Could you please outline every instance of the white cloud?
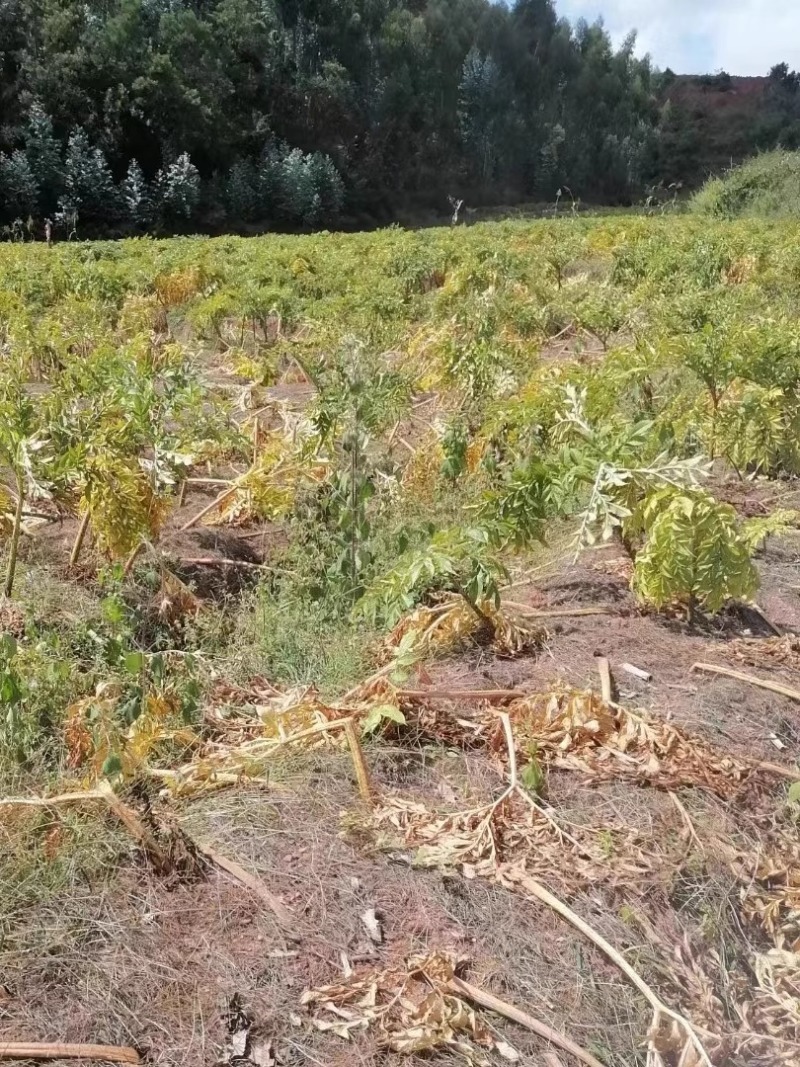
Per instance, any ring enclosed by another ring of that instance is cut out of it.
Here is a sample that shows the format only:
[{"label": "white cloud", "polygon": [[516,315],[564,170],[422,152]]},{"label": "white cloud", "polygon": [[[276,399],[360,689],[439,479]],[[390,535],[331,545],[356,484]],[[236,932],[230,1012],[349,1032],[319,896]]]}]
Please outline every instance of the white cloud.
[{"label": "white cloud", "polygon": [[734,75],[765,75],[774,64],[786,61],[793,69],[800,69],[800,5],[794,0],[647,0],[556,0],[558,13],[574,20],[582,16],[592,22],[601,15],[615,41],[619,42],[631,28],[639,31],[638,53],[649,52],[657,66],[663,69],[668,66],[678,73],[704,73],[724,69]]}]

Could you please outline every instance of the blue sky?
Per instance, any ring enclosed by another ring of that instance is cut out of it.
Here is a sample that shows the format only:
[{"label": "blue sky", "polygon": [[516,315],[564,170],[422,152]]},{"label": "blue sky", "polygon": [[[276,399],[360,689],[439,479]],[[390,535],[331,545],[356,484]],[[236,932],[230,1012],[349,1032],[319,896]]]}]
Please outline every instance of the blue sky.
[{"label": "blue sky", "polygon": [[800,2],[796,0],[555,0],[558,13],[573,20],[583,17],[592,22],[601,16],[616,43],[620,42],[631,28],[639,32],[638,53],[649,52],[655,64],[662,69],[670,67],[677,73],[709,73],[721,68],[738,75],[765,75],[773,64],[786,61],[792,69],[800,69]]}]

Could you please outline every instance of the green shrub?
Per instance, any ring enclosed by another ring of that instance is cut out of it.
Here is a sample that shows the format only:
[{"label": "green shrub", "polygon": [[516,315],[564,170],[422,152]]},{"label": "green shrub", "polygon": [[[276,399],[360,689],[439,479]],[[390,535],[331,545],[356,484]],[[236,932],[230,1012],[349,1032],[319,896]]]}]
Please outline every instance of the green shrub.
[{"label": "green shrub", "polygon": [[710,179],[691,201],[692,210],[697,214],[720,219],[732,219],[745,216],[770,217],[800,217],[800,153],[777,150],[754,157],[720,177]]}]

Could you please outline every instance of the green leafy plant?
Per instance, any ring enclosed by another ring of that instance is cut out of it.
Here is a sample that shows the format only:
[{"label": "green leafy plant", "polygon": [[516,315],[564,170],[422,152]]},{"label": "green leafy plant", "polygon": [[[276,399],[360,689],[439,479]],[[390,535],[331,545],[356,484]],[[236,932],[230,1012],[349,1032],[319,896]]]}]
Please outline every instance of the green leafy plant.
[{"label": "green leafy plant", "polygon": [[24,388],[18,366],[7,366],[0,387],[0,461],[11,469],[14,482],[14,512],[6,568],[4,595],[10,598],[13,592],[26,497],[41,498],[49,495],[45,473],[50,465],[50,458],[35,404]]},{"label": "green leafy plant", "polygon": [[499,605],[500,597],[498,582],[507,575],[505,567],[491,551],[489,535],[483,528],[446,530],[434,535],[426,547],[405,553],[392,570],[372,582],[356,606],[356,613],[374,621],[381,620],[386,624],[392,625],[427,594],[439,590],[445,590],[461,594],[482,624],[493,625],[481,609],[481,602],[489,601]]},{"label": "green leafy plant", "polygon": [[755,517],[745,520],[742,524],[742,534],[749,551],[752,553],[765,547],[769,537],[783,534],[800,526],[800,511],[792,509],[778,509],[764,517]]},{"label": "green leafy plant", "polygon": [[386,722],[392,722],[398,725],[406,725],[406,718],[397,706],[392,704],[383,704],[372,707],[362,721],[362,732],[367,735],[377,732]]},{"label": "green leafy plant", "polygon": [[633,581],[635,590],[642,599],[658,608],[675,601],[686,605],[690,625],[694,624],[698,607],[716,613],[729,599],[751,597],[758,587],[758,575],[751,561],[748,543],[733,507],[719,503],[705,490],[668,486],[651,493],[641,511],[646,540],[643,550],[637,555]]}]

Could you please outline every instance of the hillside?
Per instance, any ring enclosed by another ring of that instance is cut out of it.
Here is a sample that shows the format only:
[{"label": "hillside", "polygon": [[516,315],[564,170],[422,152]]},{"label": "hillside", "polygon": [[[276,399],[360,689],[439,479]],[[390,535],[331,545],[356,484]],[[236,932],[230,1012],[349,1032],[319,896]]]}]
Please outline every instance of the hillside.
[{"label": "hillside", "polygon": [[691,188],[697,188],[707,178],[741,162],[760,151],[779,147],[797,147],[797,90],[790,72],[777,68],[769,77],[737,77],[724,73],[702,76],[665,74],[660,99],[661,107],[660,170],[665,181],[681,181]]}]

